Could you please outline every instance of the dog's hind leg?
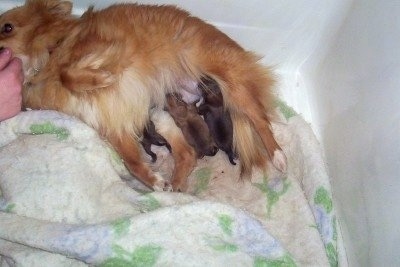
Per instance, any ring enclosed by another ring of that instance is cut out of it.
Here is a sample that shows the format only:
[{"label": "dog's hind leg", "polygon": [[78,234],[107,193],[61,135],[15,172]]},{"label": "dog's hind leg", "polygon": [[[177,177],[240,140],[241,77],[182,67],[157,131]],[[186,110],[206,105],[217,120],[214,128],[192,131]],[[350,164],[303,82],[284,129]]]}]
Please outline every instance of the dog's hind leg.
[{"label": "dog's hind leg", "polygon": [[[264,88],[262,87],[269,84],[262,79],[258,79],[263,82],[258,83],[256,78],[251,79],[251,74],[248,75],[251,80],[245,79],[228,83],[232,85],[232,88],[225,88],[226,94],[225,98],[228,102],[228,106],[233,114],[232,119],[236,119],[241,118],[242,122],[246,124],[250,123],[250,126],[260,138],[271,161],[275,168],[282,172],[286,172],[287,166],[286,157],[278,143],[276,141],[272,132],[270,120],[266,113],[272,109],[268,106],[271,96],[262,90],[268,90],[268,87]],[[240,133],[242,129],[236,129],[236,133]],[[243,147],[239,147],[239,149],[247,149]],[[256,135],[251,138],[256,138]]]},{"label": "dog's hind leg", "polygon": [[[239,93],[235,90],[231,90],[230,93],[231,101],[234,101],[234,103],[238,103],[240,108],[240,113],[244,115],[251,123],[252,126],[259,136],[265,148],[272,163],[279,171],[286,172],[287,166],[287,162],[286,157],[283,152],[281,148],[276,141],[272,132],[271,127],[270,121],[266,113],[267,112],[263,104],[256,98],[250,93],[243,92]],[[239,112],[237,108],[235,112]]]}]

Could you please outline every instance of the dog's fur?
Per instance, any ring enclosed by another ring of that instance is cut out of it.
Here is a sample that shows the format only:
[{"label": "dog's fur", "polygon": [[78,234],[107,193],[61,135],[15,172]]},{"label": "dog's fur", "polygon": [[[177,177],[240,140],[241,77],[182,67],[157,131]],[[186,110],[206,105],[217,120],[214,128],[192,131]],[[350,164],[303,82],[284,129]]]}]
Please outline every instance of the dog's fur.
[{"label": "dog's fur", "polygon": [[162,146],[166,146],[170,152],[171,148],[167,141],[156,131],[154,123],[150,120],[145,128],[143,132],[143,137],[142,135],[141,143],[146,153],[150,155],[153,163],[157,161],[157,156],[151,149],[151,145]]},{"label": "dog's fur", "polygon": [[175,124],[173,119],[169,113],[163,110],[157,109],[152,109],[151,115],[151,119],[154,123],[156,132],[163,136],[171,146],[171,150],[172,156],[175,162],[175,167],[173,171],[172,178],[172,188],[176,191],[185,192],[187,188],[187,180],[188,176],[194,168],[196,164],[197,160],[196,153],[193,147],[189,145],[184,137],[182,132],[179,127]]},{"label": "dog's fur", "polygon": [[[148,121],[150,106],[163,107],[166,93],[177,91],[183,80],[200,81],[201,77],[209,76],[218,83],[222,93],[225,107],[231,114],[234,131],[234,147],[239,156],[242,173],[250,173],[253,167],[265,168],[269,157],[274,166],[283,171],[286,169],[286,158],[273,136],[270,126],[270,118],[273,80],[269,70],[257,63],[258,57],[242,48],[235,42],[214,27],[173,6],[156,6],[133,4],[118,4],[97,12],[91,8],[80,18],[71,15],[72,3],[61,0],[26,0],[26,4],[6,12],[0,16],[0,47],[9,47],[22,59],[25,73],[25,86],[23,94],[24,106],[34,109],[53,109],[76,116],[94,128],[114,146],[130,171],[147,185],[157,190],[168,189],[169,185],[159,174],[153,173],[143,160],[140,151],[139,137]],[[9,32],[4,30],[6,25],[11,23],[13,31]],[[167,139],[173,150],[176,143]]]},{"label": "dog's fur", "polygon": [[217,83],[210,78],[203,78],[201,83],[199,85],[200,89],[201,89],[204,101],[199,107],[198,110],[199,114],[202,115],[217,146],[228,155],[229,160],[232,165],[236,165],[235,161],[234,163],[235,154],[233,150],[233,127],[231,118],[229,112],[224,108],[223,103],[223,99],[222,94]]},{"label": "dog's fur", "polygon": [[188,104],[183,101],[181,95],[177,93],[174,94],[167,94],[166,104],[165,108],[173,118],[176,125],[181,129],[184,136],[186,140],[195,150],[198,158],[202,158],[205,156],[213,156],[219,151],[212,137],[208,127],[204,120],[199,114],[195,103]]}]

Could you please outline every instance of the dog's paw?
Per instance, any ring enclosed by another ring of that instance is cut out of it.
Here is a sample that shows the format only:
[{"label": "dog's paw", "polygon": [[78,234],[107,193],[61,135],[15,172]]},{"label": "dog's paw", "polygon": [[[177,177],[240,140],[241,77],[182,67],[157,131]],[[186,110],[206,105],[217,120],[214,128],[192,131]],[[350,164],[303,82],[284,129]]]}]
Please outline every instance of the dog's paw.
[{"label": "dog's paw", "polygon": [[187,186],[188,188],[187,182],[177,181],[179,182],[173,181],[172,183],[172,187],[174,192],[186,192],[187,190]]},{"label": "dog's paw", "polygon": [[163,191],[169,192],[173,192],[173,188],[170,182],[166,181],[165,180],[164,185]]},{"label": "dog's paw", "polygon": [[281,150],[275,150],[274,153],[273,160],[272,158],[272,163],[276,169],[277,169],[283,173],[286,173],[287,171],[287,159],[283,151]]},{"label": "dog's paw", "polygon": [[173,190],[172,186],[169,181],[164,180],[159,174],[155,174],[156,178],[156,180],[154,184],[153,185],[153,190],[156,191],[163,191],[172,192]]}]

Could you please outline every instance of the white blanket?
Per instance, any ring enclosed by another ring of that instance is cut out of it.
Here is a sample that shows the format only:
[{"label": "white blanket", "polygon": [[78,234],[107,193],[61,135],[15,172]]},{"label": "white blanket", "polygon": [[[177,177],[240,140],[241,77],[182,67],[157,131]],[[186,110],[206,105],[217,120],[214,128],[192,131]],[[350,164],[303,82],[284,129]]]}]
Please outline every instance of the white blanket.
[{"label": "white blanket", "polygon": [[[187,193],[171,193],[149,192],[137,181],[122,180],[121,177],[132,179],[116,153],[90,128],[76,119],[53,111],[28,111],[0,124],[0,234],[0,266],[85,266],[91,264],[105,266],[327,266],[338,266],[338,239],[337,222],[332,202],[329,181],[320,148],[308,124],[299,116],[292,113],[281,102],[282,121],[274,124],[274,132],[289,160],[288,174],[284,176],[271,167],[268,173],[254,172],[252,180],[239,180],[239,168],[230,164],[225,154],[220,152],[214,157],[207,157],[198,161],[198,165],[189,178],[189,188]],[[153,167],[169,178],[173,162],[166,148],[155,148],[159,159]]]}]

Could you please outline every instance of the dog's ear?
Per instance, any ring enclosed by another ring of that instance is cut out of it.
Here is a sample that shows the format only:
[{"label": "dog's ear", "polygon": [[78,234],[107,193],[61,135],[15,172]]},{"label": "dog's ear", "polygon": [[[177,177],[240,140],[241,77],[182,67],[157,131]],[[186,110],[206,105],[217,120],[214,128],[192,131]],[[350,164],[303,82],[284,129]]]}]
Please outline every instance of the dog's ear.
[{"label": "dog's ear", "polygon": [[35,9],[35,8],[40,11],[45,10],[54,15],[70,15],[72,11],[72,2],[70,1],[54,0],[26,0],[25,5],[33,9]]},{"label": "dog's ear", "polygon": [[72,2],[68,1],[54,0],[27,0],[26,3],[30,3],[42,5],[42,7],[46,9],[46,10],[54,15],[70,15],[72,11]]},{"label": "dog's ear", "polygon": [[72,11],[72,2],[68,1],[51,1],[56,3],[49,9],[51,13],[59,15],[70,15]]}]

